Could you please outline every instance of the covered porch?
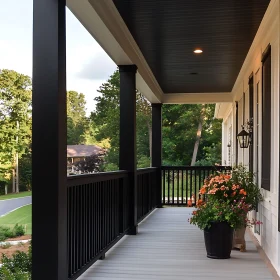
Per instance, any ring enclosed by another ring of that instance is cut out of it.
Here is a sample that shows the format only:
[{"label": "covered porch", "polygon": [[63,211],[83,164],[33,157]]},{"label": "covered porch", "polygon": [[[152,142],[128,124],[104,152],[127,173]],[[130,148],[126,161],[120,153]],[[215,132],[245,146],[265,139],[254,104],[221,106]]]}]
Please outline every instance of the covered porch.
[{"label": "covered porch", "polygon": [[[202,233],[188,223],[189,208],[161,208],[166,205],[186,206],[188,199],[193,195],[195,201],[204,178],[216,167],[162,167],[162,104],[205,103],[226,103],[230,106],[235,100],[250,69],[256,50],[262,50],[267,41],[262,40],[272,24],[279,29],[279,0],[249,1],[218,1],[214,3],[206,1],[160,1],[76,0],[34,0],[33,61],[33,134],[32,146],[33,152],[33,241],[33,280],[98,279],[179,279],[183,278],[214,279],[273,279],[253,244],[248,238],[248,253],[233,252],[232,260],[210,260],[205,257]],[[119,171],[87,175],[67,177],[66,132],[66,46],[65,9],[66,5],[104,49],[120,69],[120,140]],[[144,94],[152,105],[152,167],[136,170],[136,89]],[[279,53],[279,34],[274,33],[272,42]],[[48,157],[42,162],[42,146]],[[47,189],[52,195],[46,198],[42,189]],[[234,122],[231,130],[238,131],[238,122]],[[237,150],[237,142],[232,138],[232,145]],[[201,57],[193,51],[198,49],[202,51]],[[53,172],[45,173],[51,165]]]},{"label": "covered porch", "polygon": [[204,280],[211,279],[223,280],[226,279],[233,280],[258,279],[260,280],[279,279],[274,271],[268,268],[264,261],[261,257],[249,233],[246,234],[247,252],[242,253],[237,250],[232,252],[231,259],[221,260],[208,259],[206,256],[205,246],[203,240],[203,232],[196,227],[188,223],[187,220],[194,208],[180,208],[168,207],[154,210],[150,215],[139,224],[139,232],[137,236],[126,236],[106,254],[105,260],[98,261],[85,272],[78,280],[116,280],[114,279],[164,280],[179,279],[177,280],[194,279]]}]

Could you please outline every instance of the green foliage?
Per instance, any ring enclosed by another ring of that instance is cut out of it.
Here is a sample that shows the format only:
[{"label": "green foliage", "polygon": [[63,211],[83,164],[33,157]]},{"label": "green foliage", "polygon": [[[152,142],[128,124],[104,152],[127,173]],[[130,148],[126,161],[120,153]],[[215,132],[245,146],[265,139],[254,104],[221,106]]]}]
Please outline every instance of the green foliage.
[{"label": "green foliage", "polygon": [[233,204],[229,201],[224,201],[214,200],[209,202],[208,202],[197,209],[197,210],[193,211],[193,215],[190,220],[190,223],[198,226],[202,230],[210,228],[213,222],[227,222],[231,227],[235,228],[239,228],[244,226],[244,222],[246,218],[247,212],[240,208],[238,203]]},{"label": "green foliage", "polygon": [[196,225],[200,228],[203,229],[211,227],[211,222],[221,222],[225,221],[229,223],[231,227],[236,228],[251,226],[261,222],[253,220],[249,220],[247,217],[248,212],[256,208],[258,203],[262,200],[262,196],[258,187],[254,182],[254,175],[250,172],[249,172],[245,166],[240,165],[232,169],[230,174],[225,174],[218,172],[209,176],[205,179],[204,184],[200,190],[201,195],[205,196],[206,202],[198,201],[198,209],[193,212],[193,216],[191,219],[191,223]]},{"label": "green foliage", "polygon": [[[213,119],[215,107],[215,104],[202,104],[192,105],[188,104],[180,105],[169,105],[163,104],[163,125],[162,129],[163,137],[163,165],[190,165],[196,139],[198,124],[202,121],[203,128],[197,158],[198,164],[204,163],[210,165],[221,162],[221,121]],[[101,95],[95,98],[96,104],[96,109],[91,115],[91,120],[97,125],[96,134],[97,141],[101,141],[108,138],[110,142],[109,152],[105,160],[107,164],[111,163],[115,166],[118,166],[119,154],[119,119],[120,113],[119,108],[120,76],[116,70],[106,83],[103,83],[98,91]],[[146,167],[150,166],[151,115],[151,104],[137,91],[136,100],[136,108],[137,112],[136,116],[137,136],[136,142],[137,148],[137,167]]]},{"label": "green foliage", "polygon": [[21,252],[19,251],[17,252],[10,258],[3,254],[2,257],[2,266],[0,269],[0,279],[7,280],[31,280],[32,266],[32,246],[30,245],[28,253]]},{"label": "green foliage", "polygon": [[76,144],[80,144],[84,142],[84,138],[83,136],[86,130],[87,119],[86,118],[86,111],[85,107],[86,103],[84,94],[76,92],[77,91],[68,91],[67,94],[67,144],[75,145]]},{"label": "green foliage", "polygon": [[13,237],[23,236],[25,233],[24,227],[21,225],[16,224],[12,229],[8,227],[2,226],[0,226],[0,241],[4,241],[9,238],[15,238]]},{"label": "green foliage", "polygon": [[106,172],[111,171],[115,171],[119,170],[119,168],[116,164],[112,163],[107,163],[107,164],[103,166],[103,171]]},{"label": "green foliage", "polygon": [[191,163],[197,132],[199,122],[202,121],[202,133],[197,158],[197,165],[204,165],[202,164],[211,165],[221,162],[221,121],[219,120],[213,119],[215,107],[215,104],[191,104],[175,105],[163,104],[163,125],[162,129],[163,137],[162,135],[163,155],[163,161],[164,165],[190,165]]},{"label": "green foliage", "polygon": [[0,181],[0,195],[5,195],[5,187],[7,183],[5,182],[7,181]]},{"label": "green foliage", "polygon": [[260,190],[259,186],[255,183],[255,174],[249,171],[248,170],[244,165],[240,164],[234,167],[233,168],[231,173],[232,175],[232,181],[237,184],[240,184],[247,194],[245,202],[251,205],[251,210],[256,209],[259,202],[263,201],[263,197]]},{"label": "green foliage", "polygon": [[16,72],[12,70],[2,69],[0,72],[0,128],[1,126],[0,135],[0,180],[8,183],[11,178],[11,170],[14,163],[14,157],[17,152],[20,158],[29,148],[31,141],[31,78],[25,75]]},{"label": "green foliage", "polygon": [[80,171],[83,173],[89,173],[96,172],[94,173],[100,172],[102,171],[102,167],[104,164],[103,154],[99,154],[101,155],[93,155],[89,157],[85,158],[85,160],[82,160],[74,164],[76,171]]},{"label": "green foliage", "polygon": [[21,225],[16,224],[13,229],[13,232],[16,237],[21,236],[23,236],[25,233],[24,227]]},{"label": "green foliage", "polygon": [[[119,134],[120,126],[119,128],[120,116],[120,78],[119,71],[115,71],[110,77],[107,82],[103,83],[98,91],[102,95],[95,98],[96,103],[96,107],[95,111],[91,113],[91,120],[97,125],[96,136],[97,141],[101,141],[105,139],[110,139],[110,147],[106,156],[104,170],[109,171],[114,170],[119,164]],[[137,115],[136,113],[137,139],[137,161],[142,167],[142,162],[141,158],[150,156],[149,139],[151,131],[151,105],[138,91],[136,94],[136,107]],[[146,167],[151,166],[148,163]]]},{"label": "green foliage", "polygon": [[20,171],[19,178],[19,190],[20,192],[27,191],[31,191],[32,189],[32,161],[31,152],[29,152],[22,156],[22,157],[19,161],[19,173]]},{"label": "green foliage", "polygon": [[138,158],[137,167],[139,168],[143,168],[150,167],[150,158],[146,156],[140,156],[142,157]]}]

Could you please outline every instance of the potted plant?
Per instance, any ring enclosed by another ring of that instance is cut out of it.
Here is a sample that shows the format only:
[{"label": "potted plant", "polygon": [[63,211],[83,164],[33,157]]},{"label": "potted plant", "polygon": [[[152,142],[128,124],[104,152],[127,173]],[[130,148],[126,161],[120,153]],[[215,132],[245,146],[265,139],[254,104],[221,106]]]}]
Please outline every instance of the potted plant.
[{"label": "potted plant", "polygon": [[237,228],[245,226],[248,205],[245,203],[240,201],[232,204],[230,201],[220,200],[212,200],[205,203],[200,202],[196,210],[192,213],[193,215],[190,220],[190,223],[198,226],[202,230],[204,230],[204,236],[207,255],[208,258],[223,259],[230,258],[231,248],[232,250],[233,234],[233,230]]},{"label": "potted plant", "polygon": [[259,190],[256,190],[256,185],[253,186],[251,181],[246,177],[247,183],[242,181],[239,173],[235,169],[235,173],[227,174],[218,173],[211,175],[206,179],[200,193],[205,199],[205,204],[201,199],[198,203],[198,208],[193,212],[193,216],[190,220],[191,223],[197,225],[200,229],[204,230],[205,243],[207,252],[207,257],[214,258],[229,258],[232,247],[233,237],[233,231],[247,228],[245,227],[251,225],[256,221],[250,221],[247,217],[248,212],[253,209],[261,198]]},{"label": "potted plant", "polygon": [[[231,174],[233,182],[240,185],[244,189],[246,193],[245,202],[250,205],[250,209],[248,209],[248,212],[252,210],[256,210],[259,202],[263,201],[263,197],[258,186],[255,182],[255,174],[248,171],[246,167],[241,164],[233,168]],[[235,229],[234,234],[233,243],[233,247],[239,248],[241,252],[246,251],[245,233],[246,227]],[[262,223],[259,221],[253,220],[249,222],[249,226]]]}]

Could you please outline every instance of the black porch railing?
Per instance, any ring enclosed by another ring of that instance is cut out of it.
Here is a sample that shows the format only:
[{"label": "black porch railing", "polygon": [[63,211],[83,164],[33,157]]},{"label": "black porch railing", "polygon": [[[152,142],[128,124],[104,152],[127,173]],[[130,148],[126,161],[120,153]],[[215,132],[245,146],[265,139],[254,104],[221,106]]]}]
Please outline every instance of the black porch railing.
[{"label": "black porch railing", "polygon": [[141,169],[138,169],[137,172],[137,218],[138,222],[139,222],[153,210],[156,206],[156,174],[157,168],[145,168]]},{"label": "black porch railing", "polygon": [[231,169],[230,167],[226,166],[162,166],[162,205],[175,205],[179,206],[188,204],[188,200],[191,200],[193,206],[199,197],[199,191],[204,182],[204,179],[216,171],[225,172]]},{"label": "black porch railing", "polygon": [[71,176],[67,178],[68,190],[68,275],[69,279],[75,279],[81,274],[93,263],[100,258],[105,257],[105,252],[119,240],[125,233],[128,228],[128,185],[127,183],[128,175],[126,171],[118,171],[116,172],[110,172],[87,175]]},{"label": "black porch railing", "polygon": [[[129,216],[129,197],[128,172],[124,171],[100,173],[87,175],[69,176],[67,180],[68,192],[67,190],[68,242],[68,278],[72,280],[77,278],[91,265],[99,259],[104,257],[106,252],[123,237],[129,228],[128,222]],[[153,210],[156,206],[156,180],[157,168],[146,168],[137,170],[137,221],[139,222]]]}]

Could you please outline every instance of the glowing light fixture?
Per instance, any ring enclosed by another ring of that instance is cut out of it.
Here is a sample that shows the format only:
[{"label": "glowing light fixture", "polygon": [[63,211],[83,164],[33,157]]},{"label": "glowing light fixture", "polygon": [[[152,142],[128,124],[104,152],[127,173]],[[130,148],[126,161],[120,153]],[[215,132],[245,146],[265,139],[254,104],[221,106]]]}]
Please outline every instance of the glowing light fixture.
[{"label": "glowing light fixture", "polygon": [[194,53],[199,54],[201,54],[203,51],[200,49],[196,49],[195,48]]}]

